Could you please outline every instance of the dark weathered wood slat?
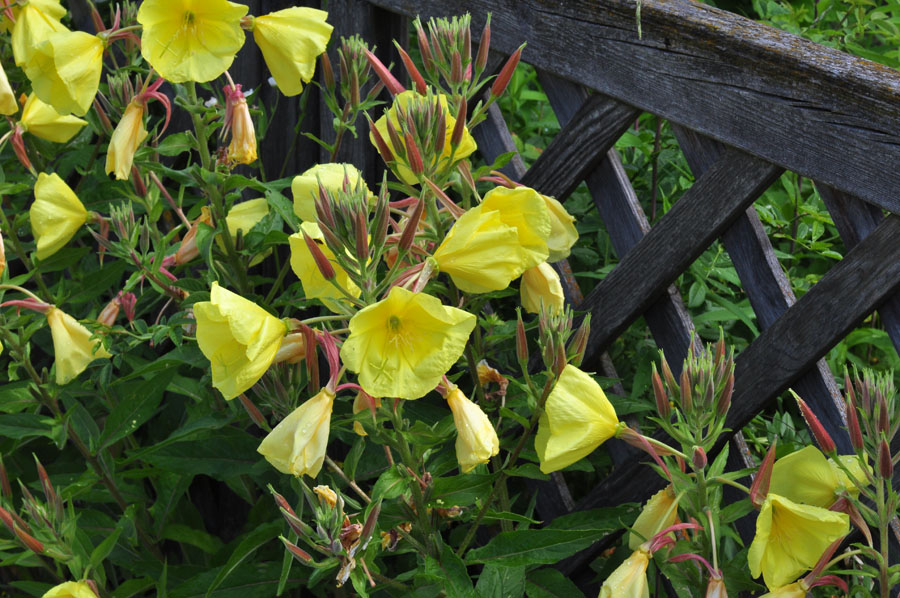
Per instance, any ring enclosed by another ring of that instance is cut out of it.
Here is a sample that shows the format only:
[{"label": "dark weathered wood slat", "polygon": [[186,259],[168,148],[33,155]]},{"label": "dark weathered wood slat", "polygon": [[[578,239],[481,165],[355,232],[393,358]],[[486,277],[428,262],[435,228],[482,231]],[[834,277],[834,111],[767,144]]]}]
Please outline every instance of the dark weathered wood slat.
[{"label": "dark weathered wood slat", "polygon": [[[453,13],[471,12],[476,32],[489,11],[492,15],[492,46],[507,53],[527,41],[526,60],[538,67],[565,77],[810,177],[849,192],[892,211],[900,212],[900,170],[881,166],[900,162],[900,72],[860,59],[701,3],[654,0],[642,1],[641,18],[643,38],[637,37],[634,1],[630,0],[570,0],[563,2],[544,0],[458,0],[452,7]],[[444,0],[373,0],[376,4],[409,15],[444,16],[449,8]]]},{"label": "dark weathered wood slat", "polygon": [[601,351],[656,300],[669,284],[677,278],[727,226],[733,222],[780,173],[779,167],[729,149],[682,197],[633,249],[587,297],[582,307],[592,312],[592,326],[585,360],[589,365],[595,352]]},{"label": "dark weathered wood slat", "polygon": [[503,153],[516,152],[512,159],[500,170],[505,174],[515,180],[521,179],[527,170],[521,157],[517,152],[515,144],[500,110],[496,103],[488,107],[487,119],[472,131],[478,147],[479,152],[486,162],[490,163]]},{"label": "dark weathered wood slat", "polygon": [[[723,234],[721,239],[741,280],[742,286],[749,299],[761,328],[767,328],[796,301],[790,282],[778,262],[773,248],[755,209],[751,205]],[[794,390],[809,403],[835,441],[840,454],[854,453],[845,429],[843,402],[833,376],[825,360],[821,359],[792,385]],[[673,129],[690,167],[695,175],[702,175],[726,149],[723,144],[675,125]]]}]

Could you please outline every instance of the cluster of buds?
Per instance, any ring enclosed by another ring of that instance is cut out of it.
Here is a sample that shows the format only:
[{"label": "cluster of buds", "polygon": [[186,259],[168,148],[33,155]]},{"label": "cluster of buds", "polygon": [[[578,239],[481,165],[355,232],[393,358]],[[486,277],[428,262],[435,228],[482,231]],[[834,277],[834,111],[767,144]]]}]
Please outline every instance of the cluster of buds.
[{"label": "cluster of buds", "polygon": [[[552,371],[558,378],[567,364],[573,363],[576,367],[580,365],[584,355],[590,330],[590,318],[586,316],[573,335],[572,327],[574,322],[572,310],[568,308],[562,311],[544,309],[542,304],[542,308],[539,318],[539,345],[541,349],[541,355],[545,368]],[[520,316],[517,325],[517,351],[522,341],[524,331]],[[519,353],[520,362],[524,356],[527,362],[527,355]],[[526,353],[528,345],[524,345]]]},{"label": "cluster of buds", "polygon": [[705,452],[709,450],[724,428],[726,415],[730,407],[734,384],[734,367],[733,350],[726,355],[725,339],[720,335],[719,341],[712,347],[706,347],[697,354],[690,353],[684,363],[679,380],[674,375],[665,357],[661,355],[661,376],[654,363],[651,380],[661,425],[671,436],[692,449],[692,460],[705,467]]},{"label": "cluster of buds", "polygon": [[891,446],[900,424],[900,403],[890,374],[879,375],[869,371],[864,371],[862,377],[855,371],[853,381],[845,372],[845,396],[848,428],[852,445],[858,454],[867,454],[877,464],[880,476],[889,481],[892,477],[894,464],[900,459],[900,455],[892,455]]},{"label": "cluster of buds", "polygon": [[344,512],[346,504],[344,498],[327,486],[317,486],[311,490],[301,482],[301,486],[307,503],[312,511],[315,522],[315,528],[301,520],[286,499],[269,487],[274,499],[287,523],[299,540],[303,540],[312,550],[326,557],[324,561],[317,561],[310,553],[284,537],[280,538],[290,554],[302,564],[316,568],[331,568],[337,561],[340,565],[336,580],[338,588],[346,582],[359,563],[371,585],[375,585],[370,576],[365,561],[358,555],[366,549],[373,535],[380,510],[380,502],[372,505],[363,524],[351,522],[350,516]]},{"label": "cluster of buds", "polygon": [[[338,49],[339,69],[339,80],[335,80],[333,68],[327,53],[323,53],[320,57],[322,67],[323,81],[325,85],[325,100],[335,114],[343,113],[347,116],[354,115],[360,110],[364,110],[374,103],[384,86],[380,81],[371,87],[363,99],[362,90],[366,88],[371,76],[371,65],[367,57],[367,52],[374,51],[374,47],[370,50],[365,42],[357,34],[348,38],[341,37],[341,43]],[[338,86],[344,103],[344,108],[339,110],[335,91]]]}]

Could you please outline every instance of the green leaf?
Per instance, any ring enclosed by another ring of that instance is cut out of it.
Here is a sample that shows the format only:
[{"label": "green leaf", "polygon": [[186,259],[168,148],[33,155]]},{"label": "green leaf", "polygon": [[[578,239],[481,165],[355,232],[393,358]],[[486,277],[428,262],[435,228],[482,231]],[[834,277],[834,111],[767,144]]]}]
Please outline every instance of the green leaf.
[{"label": "green leaf", "polygon": [[109,554],[115,546],[122,531],[122,528],[116,527],[111,534],[102,541],[92,552],[90,556],[90,567],[95,569],[101,566],[102,562]]},{"label": "green leaf", "polygon": [[528,598],[583,598],[584,594],[573,582],[558,570],[553,568],[541,568],[528,573],[526,577],[526,584],[525,593]]},{"label": "green leaf", "polygon": [[160,155],[169,156],[175,156],[193,149],[195,143],[190,134],[186,132],[181,132],[168,135],[160,142],[156,150]]},{"label": "green leaf", "polygon": [[8,414],[0,415],[0,437],[16,439],[21,439],[30,437],[41,436],[52,438],[52,427],[56,421],[52,418],[28,413],[19,413],[17,414]]},{"label": "green leaf", "polygon": [[536,520],[511,512],[500,512],[488,510],[484,518],[485,521],[497,521],[504,520],[527,524],[530,525],[538,525],[543,522]]},{"label": "green leaf", "polygon": [[132,385],[107,418],[100,440],[100,446],[101,450],[112,445],[131,434],[154,415],[162,399],[165,390],[175,374],[174,368],[162,372],[138,385]]},{"label": "green leaf", "polygon": [[474,598],[475,594],[472,584],[467,572],[465,564],[447,544],[441,548],[440,561],[430,556],[426,557],[424,572],[417,576],[428,581],[437,580],[441,583],[447,598]]},{"label": "green leaf", "polygon": [[381,499],[392,499],[401,496],[407,489],[407,479],[399,473],[399,466],[396,465],[381,474],[376,482],[372,492],[371,498],[373,503]]},{"label": "green leaf", "polygon": [[488,564],[482,571],[475,588],[476,594],[481,598],[517,598],[523,596],[525,589],[525,567],[500,567]]},{"label": "green leaf", "polygon": [[112,598],[129,598],[147,590],[155,585],[156,581],[152,578],[148,577],[137,579],[131,579],[124,582],[117,587],[111,594]]},{"label": "green leaf", "polygon": [[467,506],[473,504],[480,498],[485,498],[491,491],[495,475],[491,474],[461,474],[456,476],[436,478],[434,482],[430,505],[446,508],[452,506]]},{"label": "green leaf", "polygon": [[233,552],[224,566],[220,569],[218,574],[207,590],[206,595],[208,598],[214,590],[219,587],[224,580],[232,573],[232,571],[261,546],[279,535],[282,527],[281,522],[277,522],[259,528],[247,534]]},{"label": "green leaf", "polygon": [[620,506],[579,511],[558,517],[548,524],[545,529],[569,530],[591,530],[603,533],[608,533],[622,528],[632,524],[640,511],[640,505],[633,503],[627,503]]},{"label": "green leaf", "polygon": [[223,544],[221,539],[206,532],[183,524],[172,523],[166,526],[163,531],[160,537],[178,542],[192,545],[210,554],[214,554],[222,548]]},{"label": "green leaf", "polygon": [[586,548],[603,538],[605,533],[599,530],[558,530],[545,528],[500,533],[486,545],[469,552],[466,559],[469,564],[482,564],[509,567],[515,567],[539,564],[553,564]]},{"label": "green leaf", "polygon": [[522,477],[540,480],[549,480],[551,475],[542,473],[538,465],[533,463],[525,463],[525,464],[511,468],[507,472],[508,475],[514,477]]},{"label": "green leaf", "polygon": [[[238,568],[211,594],[211,598],[272,598],[275,594],[279,581],[279,576],[281,569],[281,564],[280,560],[276,562],[250,563]],[[214,568],[201,573],[181,584],[171,592],[170,598],[206,598],[207,588],[218,573],[218,569]],[[296,568],[288,581],[289,586],[296,587],[308,579],[308,568]]]},{"label": "green leaf", "polygon": [[260,461],[256,452],[260,440],[242,431],[232,428],[225,428],[208,437],[173,443],[143,457],[146,462],[171,472],[192,475],[204,474],[217,479],[249,474]]}]

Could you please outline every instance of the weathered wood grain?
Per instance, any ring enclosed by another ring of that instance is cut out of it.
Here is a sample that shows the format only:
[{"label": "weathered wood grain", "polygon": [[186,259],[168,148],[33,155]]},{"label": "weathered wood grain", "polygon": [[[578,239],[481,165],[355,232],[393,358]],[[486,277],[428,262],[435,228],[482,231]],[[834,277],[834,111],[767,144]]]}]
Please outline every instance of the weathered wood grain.
[{"label": "weathered wood grain", "polygon": [[507,53],[527,41],[525,61],[739,148],[896,212],[900,211],[900,170],[882,168],[881,163],[900,163],[900,72],[814,43],[701,3],[663,0],[643,0],[641,12],[642,38],[638,38],[633,0],[456,0],[451,7],[442,0],[372,0],[375,4],[409,15],[436,16],[469,11],[473,17],[473,32],[479,29],[489,11],[492,15],[492,46]]}]

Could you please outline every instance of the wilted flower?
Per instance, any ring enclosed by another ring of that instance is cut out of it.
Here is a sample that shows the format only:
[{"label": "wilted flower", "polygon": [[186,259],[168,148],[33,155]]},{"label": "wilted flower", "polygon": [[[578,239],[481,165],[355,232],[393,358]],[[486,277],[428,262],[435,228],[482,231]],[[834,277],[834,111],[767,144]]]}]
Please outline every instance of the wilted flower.
[{"label": "wilted flower", "polygon": [[[288,238],[291,250],[291,268],[301,281],[306,299],[320,299],[327,308],[336,313],[344,313],[339,304],[346,299],[345,295],[324,277],[317,265],[314,258],[301,233],[295,233]],[[342,287],[351,296],[358,297],[362,290],[350,279],[348,274],[336,261],[334,255],[328,247],[322,242],[323,236],[317,224],[313,222],[303,222],[300,227],[309,237],[316,241],[321,251],[331,263],[335,273],[334,282]]]},{"label": "wilted flower", "polygon": [[678,516],[678,501],[671,484],[652,496],[645,504],[638,517],[633,524],[631,533],[629,535],[629,548],[636,550],[642,543],[651,539],[659,532],[674,525]]},{"label": "wilted flower", "polygon": [[522,275],[520,285],[520,296],[522,305],[528,313],[541,313],[541,303],[548,312],[557,312],[562,310],[565,304],[565,298],[559,276],[549,263],[545,262],[527,270]]},{"label": "wilted flower", "polygon": [[313,488],[313,492],[330,507],[334,508],[337,503],[337,495],[328,485],[318,485]]},{"label": "wilted flower", "polygon": [[37,137],[59,143],[67,142],[74,137],[88,122],[72,115],[61,115],[51,106],[40,100],[33,92],[28,98],[24,106],[21,119],[18,124],[25,131]]},{"label": "wilted flower", "polygon": [[66,384],[78,376],[95,359],[112,357],[103,347],[99,339],[91,340],[91,332],[71,316],[56,307],[51,307],[46,314],[51,332],[54,350],[56,373],[56,383],[60,385]]},{"label": "wilted flower", "polygon": [[222,0],[146,0],[141,3],[136,19],[143,27],[141,42],[142,55],[162,77],[174,83],[190,81],[205,82],[214,79],[224,73],[230,66],[245,40],[245,35],[240,25],[241,19],[248,11],[248,6]]},{"label": "wilted flower", "polygon": [[87,220],[88,212],[70,187],[56,174],[40,173],[34,188],[35,200],[29,211],[32,232],[37,242],[36,257],[42,260],[51,256],[64,246]]},{"label": "wilted flower", "polygon": [[85,115],[90,108],[98,89],[102,67],[102,57],[105,43],[98,37],[81,31],[62,31],[50,35],[34,49],[31,57],[23,67],[32,84],[34,92],[42,101],[51,105],[61,114],[73,113],[79,116]]},{"label": "wilted flower", "polygon": [[617,432],[618,421],[615,411],[597,382],[589,375],[572,365],[567,364],[546,401],[544,412],[541,416],[535,442],[535,448],[540,459],[540,469],[544,474],[562,469],[588,455]]},{"label": "wilted flower", "polygon": [[11,37],[14,59],[17,66],[23,66],[30,62],[33,54],[41,43],[47,39],[52,33],[69,31],[60,21],[66,14],[66,9],[62,7],[58,0],[30,0],[18,7],[18,12]]},{"label": "wilted flower", "polygon": [[755,536],[748,553],[748,563],[753,577],[763,576],[766,585],[771,589],[786,585],[794,580],[805,571],[813,567],[824,552],[832,543],[849,532],[849,518],[847,514],[830,511],[820,507],[798,504],[786,498],[770,492],[763,503],[757,519]]},{"label": "wilted flower", "polygon": [[331,35],[333,27],[326,22],[328,12],[308,7],[293,7],[253,18],[253,36],[278,87],[286,96],[298,95],[302,90],[303,84],[311,80],[315,70],[316,58],[324,52]]},{"label": "wilted flower", "polygon": [[98,598],[87,582],[80,581],[78,582],[65,582],[52,588],[44,594],[42,598]]},{"label": "wilted flower", "polygon": [[467,473],[480,464],[487,463],[491,456],[498,454],[499,450],[499,441],[496,432],[487,416],[478,405],[467,398],[459,388],[454,386],[449,391],[446,397],[449,406],[453,415],[454,423],[457,429],[457,438],[455,446],[458,463],[462,473]]},{"label": "wilted flower", "polygon": [[211,363],[213,386],[221,391],[225,399],[230,400],[248,389],[259,380],[271,364],[287,331],[285,324],[254,303],[219,286],[217,282],[213,282],[210,294],[210,301],[196,303],[193,308],[197,328],[196,335],[199,347]]},{"label": "wilted flower", "polygon": [[130,176],[132,166],[135,153],[148,134],[143,123],[143,119],[146,108],[146,103],[134,98],[127,106],[121,120],[116,127],[111,137],[107,153],[105,169],[107,174],[114,173],[117,180],[127,180]]},{"label": "wilted flower", "polygon": [[[315,202],[319,195],[319,185],[332,194],[335,194],[342,189],[345,176],[351,189],[355,188],[361,181],[361,173],[352,164],[332,163],[318,164],[307,170],[302,174],[294,177],[291,185],[294,213],[305,222],[317,222]],[[362,185],[365,186],[370,203],[374,202],[376,198],[362,180]]]},{"label": "wilted flower", "polygon": [[5,72],[1,63],[0,66],[0,114],[10,115],[18,112],[19,107],[15,95],[12,90]]},{"label": "wilted flower", "polygon": [[349,324],[350,334],[341,349],[340,356],[347,368],[359,374],[359,385],[372,396],[418,399],[434,388],[442,377],[459,358],[476,323],[475,316],[463,310],[443,305],[437,298],[423,293],[414,293],[400,287],[393,287],[387,298],[366,307],[353,316]]},{"label": "wilted flower", "polygon": [[330,421],[335,393],[326,387],[315,396],[302,404],[277,425],[266,437],[257,449],[274,467],[283,473],[299,476],[305,474],[316,478],[324,461],[329,433]]},{"label": "wilted flower", "polygon": [[192,222],[189,230],[185,235],[175,255],[175,264],[181,265],[191,261],[199,255],[199,249],[196,243],[196,236],[199,230],[199,226],[203,224],[211,227],[212,221],[210,210],[206,205],[201,208],[201,214]]},{"label": "wilted flower", "polygon": [[[352,407],[354,415],[364,411],[369,411],[380,407],[381,403],[381,399],[377,397],[373,397],[364,391],[360,390],[356,396]],[[354,432],[358,435],[363,436],[367,435],[363,426],[359,421],[354,421],[353,426]]]},{"label": "wilted flower", "polygon": [[613,572],[604,582],[600,591],[599,598],[648,598],[650,593],[646,573],[650,558],[649,552],[645,549],[639,548],[617,568]]},{"label": "wilted flower", "polygon": [[257,142],[253,123],[248,106],[240,85],[228,86],[224,88],[226,99],[225,125],[223,129],[223,135],[230,130],[232,137],[227,149],[227,158],[230,163],[249,164],[257,159]]}]

